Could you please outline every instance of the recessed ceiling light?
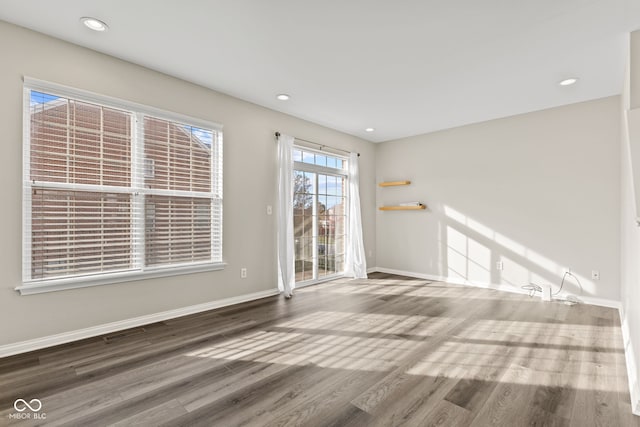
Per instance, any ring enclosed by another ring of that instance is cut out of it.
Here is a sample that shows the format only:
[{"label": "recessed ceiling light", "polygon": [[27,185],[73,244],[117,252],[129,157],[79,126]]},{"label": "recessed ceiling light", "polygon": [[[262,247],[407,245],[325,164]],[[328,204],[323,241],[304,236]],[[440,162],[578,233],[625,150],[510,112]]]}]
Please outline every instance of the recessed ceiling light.
[{"label": "recessed ceiling light", "polygon": [[102,32],[107,30],[108,28],[107,24],[95,18],[89,17],[82,17],[80,20],[85,26],[94,31]]},{"label": "recessed ceiling light", "polygon": [[375,129],[371,127],[369,127],[364,130],[367,132],[373,132]]},{"label": "recessed ceiling light", "polygon": [[568,78],[559,82],[559,85],[562,86],[569,86],[574,84],[579,80],[576,78]]},{"label": "recessed ceiling light", "polygon": [[287,94],[281,93],[283,94],[278,94],[276,97],[278,100],[285,101],[290,99],[290,96]]}]

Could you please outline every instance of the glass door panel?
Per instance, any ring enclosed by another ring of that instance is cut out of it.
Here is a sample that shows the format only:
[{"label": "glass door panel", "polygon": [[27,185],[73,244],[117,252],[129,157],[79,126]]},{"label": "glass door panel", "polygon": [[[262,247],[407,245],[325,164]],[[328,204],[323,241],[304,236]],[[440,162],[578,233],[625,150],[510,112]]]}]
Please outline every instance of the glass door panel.
[{"label": "glass door panel", "polygon": [[341,172],[346,168],[345,160],[329,155],[294,148],[293,156],[296,167],[294,171],[294,198],[293,202],[294,220],[295,282],[311,282],[344,272],[347,203],[346,178]]},{"label": "glass door panel", "polygon": [[315,276],[314,269],[314,254],[315,238],[314,225],[316,216],[314,211],[316,174],[310,172],[294,171],[294,199],[293,203],[294,219],[294,241],[295,263],[295,278],[296,282],[309,280],[313,280]]},{"label": "glass door panel", "polygon": [[345,236],[346,225],[345,192],[346,181],[344,177],[332,175],[319,175],[318,198],[319,202],[318,241],[318,271],[319,277],[341,273],[344,268]]}]

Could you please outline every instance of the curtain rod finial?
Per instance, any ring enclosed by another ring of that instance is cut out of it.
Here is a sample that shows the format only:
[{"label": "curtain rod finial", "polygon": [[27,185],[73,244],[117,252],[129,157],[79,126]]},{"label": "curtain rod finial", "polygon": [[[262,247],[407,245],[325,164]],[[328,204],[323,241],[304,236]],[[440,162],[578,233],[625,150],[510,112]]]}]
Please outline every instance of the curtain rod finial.
[{"label": "curtain rod finial", "polygon": [[276,137],[280,137],[280,132],[277,132],[276,130],[275,135]]}]

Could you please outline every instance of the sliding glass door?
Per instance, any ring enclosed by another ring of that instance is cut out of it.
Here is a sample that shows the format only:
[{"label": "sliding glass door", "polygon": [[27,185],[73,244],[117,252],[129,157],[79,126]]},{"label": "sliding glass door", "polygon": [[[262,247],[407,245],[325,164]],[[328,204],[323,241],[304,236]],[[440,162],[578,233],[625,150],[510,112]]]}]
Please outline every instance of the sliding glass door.
[{"label": "sliding glass door", "polygon": [[340,157],[312,151],[307,149],[298,148],[294,149],[294,198],[293,202],[294,218],[294,240],[296,283],[312,283],[340,275],[344,270],[345,246],[347,217],[346,170],[346,160]]}]

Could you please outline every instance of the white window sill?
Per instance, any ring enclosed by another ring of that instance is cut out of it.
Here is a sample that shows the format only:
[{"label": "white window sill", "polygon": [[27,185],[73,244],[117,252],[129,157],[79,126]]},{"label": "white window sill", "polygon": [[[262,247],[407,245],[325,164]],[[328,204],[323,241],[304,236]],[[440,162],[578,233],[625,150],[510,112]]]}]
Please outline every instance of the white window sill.
[{"label": "white window sill", "polygon": [[211,271],[220,270],[224,269],[227,263],[208,263],[204,264],[198,264],[167,267],[148,268],[143,271],[129,271],[65,278],[40,281],[25,282],[14,289],[22,295],[27,295],[72,289],[141,280],[164,277]]}]

